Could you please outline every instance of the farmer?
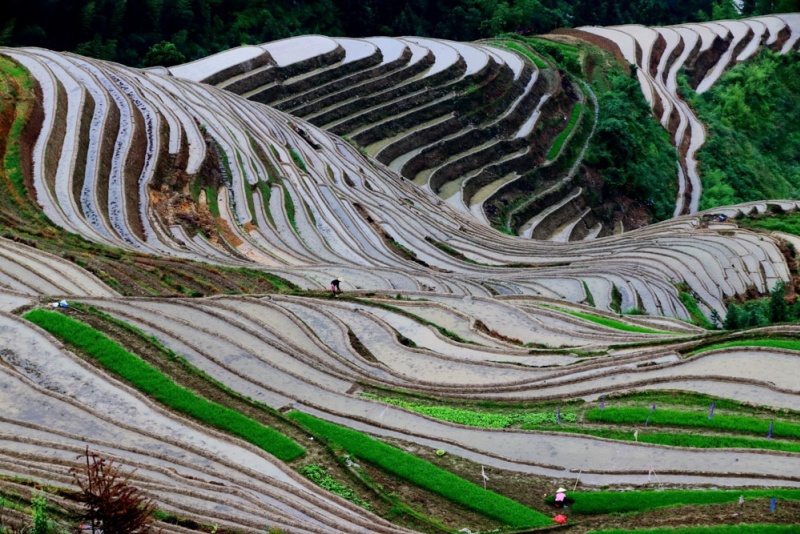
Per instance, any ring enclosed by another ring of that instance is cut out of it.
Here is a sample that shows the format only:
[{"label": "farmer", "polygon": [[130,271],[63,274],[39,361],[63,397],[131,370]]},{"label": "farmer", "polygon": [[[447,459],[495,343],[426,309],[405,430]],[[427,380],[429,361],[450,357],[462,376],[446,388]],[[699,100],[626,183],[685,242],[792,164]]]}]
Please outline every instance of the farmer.
[{"label": "farmer", "polygon": [[333,297],[334,296],[338,293],[341,293],[340,284],[340,279],[337,277],[332,280],[330,286]]},{"label": "farmer", "polygon": [[566,489],[560,486],[557,490],[555,498],[555,505],[557,508],[561,508],[565,507],[566,503]]}]

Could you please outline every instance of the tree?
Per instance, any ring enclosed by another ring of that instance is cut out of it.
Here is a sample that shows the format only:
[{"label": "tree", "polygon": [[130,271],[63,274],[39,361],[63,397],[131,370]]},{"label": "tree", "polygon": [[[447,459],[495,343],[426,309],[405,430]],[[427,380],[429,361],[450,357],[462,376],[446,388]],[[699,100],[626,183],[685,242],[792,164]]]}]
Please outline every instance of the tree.
[{"label": "tree", "polygon": [[789,307],[785,300],[785,285],[783,281],[778,282],[770,293],[770,300],[769,305],[771,322],[774,323],[786,322],[789,318]]},{"label": "tree", "polygon": [[737,305],[733,303],[729,305],[724,324],[724,328],[727,330],[734,330],[740,328],[742,325],[742,312],[741,308]]},{"label": "tree", "polygon": [[86,507],[82,518],[90,523],[93,528],[98,527],[106,534],[143,534],[151,532],[150,525],[153,520],[152,513],[155,509],[155,503],[143,495],[139,489],[129,484],[132,473],[124,475],[112,460],[107,460],[87,449],[78,459],[85,459],[86,466],[82,471],[75,468],[71,470],[74,480],[81,490],[77,498]]},{"label": "tree", "polygon": [[153,45],[148,51],[143,62],[147,66],[154,66],[158,65],[165,66],[169,66],[183,63],[186,59],[183,53],[179,51],[174,43],[166,41],[162,41]]}]

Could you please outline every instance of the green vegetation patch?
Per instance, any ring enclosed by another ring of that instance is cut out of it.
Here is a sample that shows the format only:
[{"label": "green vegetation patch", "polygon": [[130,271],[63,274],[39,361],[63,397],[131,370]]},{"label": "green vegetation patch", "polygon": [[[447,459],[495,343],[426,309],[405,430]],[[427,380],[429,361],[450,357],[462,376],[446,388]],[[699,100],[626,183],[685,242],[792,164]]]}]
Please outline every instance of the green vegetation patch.
[{"label": "green vegetation patch", "polygon": [[301,468],[299,472],[306,477],[319,486],[335,494],[368,510],[372,510],[369,503],[359,498],[356,492],[347,486],[337,481],[332,477],[328,473],[325,468],[317,464],[310,464]]},{"label": "green vegetation patch", "polygon": [[286,216],[292,228],[294,229],[295,233],[299,235],[299,231],[296,223],[295,214],[295,206],[291,194],[287,188],[283,186],[284,200],[284,204],[285,208]]},{"label": "green vegetation patch", "polygon": [[800,500],[800,490],[793,489],[738,490],[677,490],[655,491],[630,491],[620,492],[610,491],[588,492],[570,492],[570,497],[574,498],[574,503],[571,508],[572,513],[586,515],[610,514],[619,513],[641,512],[654,509],[678,506],[716,504],[737,502],[741,494],[745,499],[764,498],[774,498],[789,500]]},{"label": "green vegetation patch", "polygon": [[689,314],[691,320],[690,322],[695,325],[703,328],[710,329],[714,328],[715,325],[708,320],[700,309],[697,300],[689,293],[685,291],[679,291],[679,299],[686,309]]},{"label": "green vegetation patch", "polygon": [[582,108],[582,104],[576,103],[573,107],[567,126],[556,138],[551,148],[546,156],[548,160],[555,158],[559,154],[564,143],[572,131],[580,116]]},{"label": "green vegetation patch", "polygon": [[105,368],[133,385],[142,392],[169,407],[218,429],[239,437],[251,443],[284,461],[290,461],[304,454],[304,448],[275,430],[264,426],[240,413],[210,401],[177,384],[140,358],[129,352],[103,334],[85,324],[56,312],[37,309],[22,316],[62,340],[78,348],[102,364]]},{"label": "green vegetation patch", "polygon": [[603,180],[603,198],[616,198],[620,192],[643,203],[658,221],[670,218],[674,211],[677,193],[677,185],[675,171],[679,155],[669,139],[669,135],[653,117],[649,106],[643,96],[636,77],[612,70],[607,70],[608,90],[599,89],[607,82],[594,84],[600,110],[596,131],[586,155],[586,164],[597,170]]},{"label": "green vegetation patch", "polygon": [[549,427],[540,427],[539,430],[570,433],[585,435],[608,439],[626,441],[635,441],[660,445],[691,448],[738,448],[772,450],[787,452],[800,453],[800,443],[795,442],[731,436],[711,435],[692,433],[670,432],[650,432],[639,430],[636,438],[632,430],[621,430],[591,427],[561,426],[551,426]]},{"label": "green vegetation patch", "polygon": [[300,154],[293,148],[289,147],[290,156],[294,162],[302,171],[307,172],[307,167]]},{"label": "green vegetation patch", "polygon": [[797,527],[793,525],[753,524],[741,524],[739,525],[728,525],[700,526],[675,528],[640,529],[630,530],[614,529],[589,531],[592,534],[626,534],[630,533],[637,534],[793,534],[797,532]]},{"label": "green vegetation patch", "polygon": [[395,475],[488,517],[499,520],[514,527],[527,527],[548,526],[552,524],[552,520],[539,512],[526,507],[508,498],[482,488],[453,474],[410,454],[369,437],[363,433],[333,424],[304,413],[294,411],[288,416],[298,421],[315,433],[327,440],[340,446],[349,453],[373,464]]},{"label": "green vegetation patch", "polygon": [[762,228],[771,232],[774,231],[800,236],[800,213],[793,212],[783,214],[769,213],[759,217],[750,219],[746,218],[736,221],[740,226],[749,227]]},{"label": "green vegetation patch", "polygon": [[[415,402],[389,397],[380,397],[374,394],[362,393],[360,396],[402,407],[433,418],[453,423],[484,428],[506,428],[520,426],[524,428],[533,428],[542,424],[557,424],[557,416],[555,411],[542,412],[538,411],[508,411],[501,413],[463,409],[449,406],[435,405],[429,403]],[[577,422],[577,413],[570,411],[561,413],[562,422]]]},{"label": "green vegetation patch", "polygon": [[707,346],[689,353],[691,355],[718,349],[738,347],[767,347],[800,351],[800,340],[774,339],[754,339],[750,340],[743,340],[720,343]]},{"label": "green vegetation patch", "polygon": [[[694,412],[672,410],[656,409],[651,412],[651,408],[641,407],[606,407],[604,411],[597,408],[587,411],[584,416],[586,421],[619,424],[641,425],[649,418],[648,425],[664,425],[703,428],[729,432],[759,434],[767,435],[770,424],[769,419],[719,413],[715,414],[712,419],[708,419],[708,411]],[[775,420],[773,426],[773,436],[800,439],[800,424]]]},{"label": "green vegetation patch", "polygon": [[672,334],[669,332],[656,330],[627,323],[583,312],[568,310],[552,306],[545,306],[545,307],[604,326],[618,330],[637,333],[658,334]]}]

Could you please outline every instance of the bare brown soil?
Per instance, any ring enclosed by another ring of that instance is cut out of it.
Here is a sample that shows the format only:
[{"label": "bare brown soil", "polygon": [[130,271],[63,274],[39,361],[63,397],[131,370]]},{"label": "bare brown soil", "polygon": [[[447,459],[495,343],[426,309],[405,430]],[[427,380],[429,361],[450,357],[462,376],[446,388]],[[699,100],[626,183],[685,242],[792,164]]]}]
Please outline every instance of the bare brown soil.
[{"label": "bare brown soil", "polygon": [[[132,130],[129,135],[130,139],[129,156],[125,158],[123,192],[128,203],[135,206],[147,200],[139,198],[139,179],[145,164],[145,159],[148,142],[144,119],[138,108],[132,107]],[[139,210],[129,208],[122,213],[127,216],[127,226],[140,240],[145,240],[144,225],[139,215]]]}]

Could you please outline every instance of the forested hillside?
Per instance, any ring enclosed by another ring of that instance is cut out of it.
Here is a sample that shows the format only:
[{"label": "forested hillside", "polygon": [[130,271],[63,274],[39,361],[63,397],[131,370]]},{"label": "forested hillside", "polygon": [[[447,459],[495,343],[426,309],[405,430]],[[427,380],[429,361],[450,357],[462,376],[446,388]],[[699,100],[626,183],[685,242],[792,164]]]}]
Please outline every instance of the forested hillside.
[{"label": "forested hillside", "polygon": [[690,103],[709,132],[707,142],[698,155],[704,183],[704,191],[700,205],[701,209],[766,198],[798,198],[800,193],[800,106],[797,96],[800,91],[800,65],[797,52],[782,56],[764,49],[758,56],[732,69],[709,92],[697,95],[686,87]]},{"label": "forested hillside", "polygon": [[[377,0],[316,0],[312,1],[210,0],[12,0],[5,2],[0,14],[0,46],[36,46],[116,61],[133,66],[180,63],[243,44],[254,44],[296,35],[315,33],[334,36],[409,35],[438,37],[462,41],[494,36],[503,31],[541,34],[556,28],[591,24],[608,25],[633,23],[652,25],[737,17],[733,0],[601,0],[411,0],[403,2],[384,2]],[[800,0],[750,0],[744,2],[741,15],[800,11]]]}]

